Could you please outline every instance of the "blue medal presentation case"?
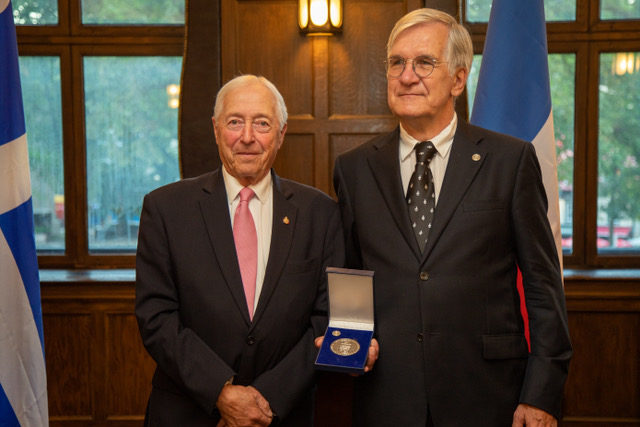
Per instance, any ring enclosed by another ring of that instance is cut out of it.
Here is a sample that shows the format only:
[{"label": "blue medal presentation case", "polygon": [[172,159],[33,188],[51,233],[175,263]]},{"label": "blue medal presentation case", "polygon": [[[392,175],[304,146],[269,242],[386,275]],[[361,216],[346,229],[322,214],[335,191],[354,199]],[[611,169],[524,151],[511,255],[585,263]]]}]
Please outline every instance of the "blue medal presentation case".
[{"label": "blue medal presentation case", "polygon": [[374,271],[358,270],[329,267],[326,269],[328,277],[329,322],[316,362],[316,369],[357,374],[363,374],[369,348],[374,330],[374,297],[373,287]]}]

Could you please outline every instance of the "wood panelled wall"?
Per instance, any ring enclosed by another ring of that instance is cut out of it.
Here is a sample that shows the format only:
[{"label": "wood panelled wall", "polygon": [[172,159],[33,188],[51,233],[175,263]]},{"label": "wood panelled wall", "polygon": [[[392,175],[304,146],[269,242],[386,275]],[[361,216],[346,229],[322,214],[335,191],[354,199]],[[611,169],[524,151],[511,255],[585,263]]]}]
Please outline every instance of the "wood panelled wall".
[{"label": "wood panelled wall", "polygon": [[119,274],[110,271],[105,274],[84,272],[51,271],[41,272],[43,321],[45,333],[45,352],[48,386],[50,426],[141,426],[155,364],[142,345],[134,313],[134,271],[129,271]]},{"label": "wood panelled wall", "polygon": [[222,81],[226,82],[239,73],[250,73],[262,75],[272,81],[281,91],[289,111],[288,130],[283,147],[279,153],[274,168],[281,175],[316,187],[328,193],[332,191],[331,181],[333,161],[337,155],[383,131],[392,129],[397,123],[387,107],[386,96],[386,80],[382,62],[385,58],[387,37],[396,20],[405,13],[420,6],[418,0],[350,1],[344,3],[344,25],[342,34],[331,37],[309,37],[301,34],[297,26],[297,3],[290,1],[229,0],[221,2],[221,51]]},{"label": "wood panelled wall", "polygon": [[568,272],[569,276],[564,279],[571,338],[574,349],[574,356],[571,362],[568,381],[565,390],[563,426],[577,427],[640,426],[640,282],[637,275],[622,271],[602,271],[590,274]]},{"label": "wood panelled wall", "polygon": [[[155,365],[143,348],[134,315],[134,274],[131,270],[122,272],[90,273],[56,271],[42,272],[42,296],[51,427],[122,426],[141,426],[152,375]],[[559,425],[574,427],[640,427],[640,283],[637,278],[625,277],[618,272],[602,275],[591,275],[568,271],[565,285],[571,335],[575,353],[565,391],[564,416]],[[345,375],[323,373],[317,394],[316,427],[350,427],[352,377]]]}]

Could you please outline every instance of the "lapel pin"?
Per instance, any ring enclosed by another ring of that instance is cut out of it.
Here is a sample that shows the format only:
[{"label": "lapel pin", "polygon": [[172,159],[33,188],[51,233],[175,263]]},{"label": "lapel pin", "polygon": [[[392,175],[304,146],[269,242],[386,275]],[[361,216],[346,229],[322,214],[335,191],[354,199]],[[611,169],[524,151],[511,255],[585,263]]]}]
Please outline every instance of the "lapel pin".
[{"label": "lapel pin", "polygon": [[482,158],[481,157],[479,154],[473,154],[472,156],[472,160],[477,162],[478,161]]},{"label": "lapel pin", "polygon": [[288,217],[286,215],[283,219],[283,223],[287,225],[291,222],[290,221]]}]

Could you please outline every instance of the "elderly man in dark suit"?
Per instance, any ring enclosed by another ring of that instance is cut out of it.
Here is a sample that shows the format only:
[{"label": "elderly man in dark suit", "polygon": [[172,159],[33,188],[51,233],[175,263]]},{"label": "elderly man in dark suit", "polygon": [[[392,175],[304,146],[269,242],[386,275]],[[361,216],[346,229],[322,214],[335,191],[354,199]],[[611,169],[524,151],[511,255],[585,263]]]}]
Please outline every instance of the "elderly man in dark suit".
[{"label": "elderly man in dark suit", "polygon": [[342,231],[337,203],[319,190],[278,177],[271,169],[286,132],[287,111],[282,96],[270,82],[261,77],[246,75],[235,78],[224,86],[217,96],[213,122],[223,168],[193,179],[186,179],[157,189],[145,197],[141,219],[136,270],[136,313],[144,345],[157,364],[145,424],[152,426],[265,426],[271,424],[301,427],[313,425],[314,338],[323,334],[326,326],[326,267],[342,265],[344,256]]},{"label": "elderly man in dark suit", "polygon": [[[533,144],[467,124],[455,114],[455,99],[463,93],[474,50],[468,32],[451,15],[431,9],[419,9],[401,18],[393,29],[387,47],[388,104],[401,126],[337,157],[334,182],[343,219],[348,267],[375,270],[375,323],[380,355],[373,369],[355,381],[354,426],[447,427],[553,426],[560,412],[561,396],[572,354],[559,260],[546,214],[547,201]],[[525,337],[517,287],[518,267],[522,273],[530,326],[530,351]]]}]

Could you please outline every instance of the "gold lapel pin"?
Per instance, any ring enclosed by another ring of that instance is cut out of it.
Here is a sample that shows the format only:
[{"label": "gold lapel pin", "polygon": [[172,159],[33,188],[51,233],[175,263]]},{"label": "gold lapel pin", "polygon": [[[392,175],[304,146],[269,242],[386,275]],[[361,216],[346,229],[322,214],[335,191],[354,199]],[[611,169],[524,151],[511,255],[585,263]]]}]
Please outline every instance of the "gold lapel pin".
[{"label": "gold lapel pin", "polygon": [[283,219],[283,223],[288,225],[290,222],[289,218],[286,215]]},{"label": "gold lapel pin", "polygon": [[473,154],[472,156],[472,160],[477,162],[478,161],[482,158],[481,157],[479,154]]}]

